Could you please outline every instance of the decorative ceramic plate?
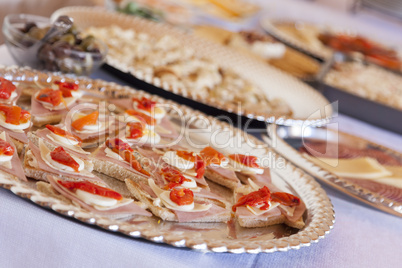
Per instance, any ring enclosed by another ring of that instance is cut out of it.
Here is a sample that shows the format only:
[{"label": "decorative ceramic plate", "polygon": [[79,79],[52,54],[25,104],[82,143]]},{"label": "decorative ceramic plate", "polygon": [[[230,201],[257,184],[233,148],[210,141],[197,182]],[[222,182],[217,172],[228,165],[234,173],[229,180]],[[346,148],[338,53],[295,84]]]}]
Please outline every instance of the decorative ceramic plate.
[{"label": "decorative ceramic plate", "polygon": [[301,168],[316,178],[323,182],[348,195],[376,208],[397,216],[402,217],[402,189],[382,183],[378,180],[375,181],[363,179],[349,179],[337,176],[309,160],[299,152],[299,148],[308,142],[330,142],[346,146],[360,150],[368,149],[378,151],[391,157],[393,162],[392,165],[402,166],[402,154],[396,151],[352,135],[324,128],[317,128],[281,127],[269,126],[270,137],[264,137],[264,140],[280,154],[297,166]]},{"label": "decorative ceramic plate", "polygon": [[[165,243],[177,247],[185,247],[201,251],[244,253],[253,253],[283,251],[308,246],[322,238],[332,229],[334,221],[334,214],[333,207],[326,193],[313,178],[294,166],[283,158],[275,154],[266,144],[227,124],[189,108],[137,90],[98,80],[82,79],[77,79],[80,85],[95,92],[106,95],[112,93],[113,95],[130,96],[134,95],[150,97],[159,103],[174,105],[177,109],[166,110],[177,125],[191,126],[186,130],[192,140],[196,142],[209,142],[214,138],[221,143],[229,142],[226,152],[247,152],[270,161],[272,179],[274,184],[283,189],[298,195],[304,201],[307,209],[303,216],[305,228],[298,230],[281,225],[259,228],[244,228],[223,223],[194,223],[188,224],[162,221],[155,217],[118,220],[102,217],[75,206],[66,204],[59,200],[48,196],[36,190],[34,182],[26,183],[15,181],[5,177],[0,177],[0,186],[39,205],[88,224],[99,226],[107,230],[122,233],[133,238],[142,238],[159,243]],[[0,67],[0,76],[26,85],[30,83],[45,84],[55,80],[62,80],[65,78],[55,75],[42,73],[25,68],[11,67]],[[184,120],[178,120],[177,111],[182,113]]]},{"label": "decorative ceramic plate", "polygon": [[[140,79],[138,86],[154,93],[161,89],[182,98],[177,98],[181,103],[185,99],[193,101],[190,105],[195,108],[195,102],[205,105],[212,109],[218,109],[234,115],[241,115],[261,121],[286,125],[299,125],[306,121],[321,125],[327,123],[332,114],[332,109],[325,98],[313,89],[299,80],[269,66],[259,61],[238,53],[234,50],[208,41],[186,33],[178,29],[160,23],[156,23],[135,17],[109,12],[102,9],[78,7],[67,7],[56,11],[51,18],[55,18],[61,15],[67,15],[73,18],[78,27],[85,29],[92,26],[97,27],[108,27],[115,25],[124,29],[129,29],[147,34],[151,38],[159,39],[168,35],[179,41],[182,46],[193,50],[197,59],[204,58],[210,59],[226,70],[231,70],[245,81],[250,81],[259,89],[261,94],[266,95],[269,100],[280,99],[292,110],[292,115],[285,115],[274,108],[271,112],[261,112],[253,105],[248,108],[239,107],[238,103],[223,101],[222,98],[212,97],[209,93],[201,95],[198,91],[185,88],[181,84],[164,82],[153,74],[143,73],[146,68],[140,70],[133,64],[124,64],[109,55],[106,61],[107,65],[116,70],[132,83]],[[321,116],[320,109],[325,111]]]}]

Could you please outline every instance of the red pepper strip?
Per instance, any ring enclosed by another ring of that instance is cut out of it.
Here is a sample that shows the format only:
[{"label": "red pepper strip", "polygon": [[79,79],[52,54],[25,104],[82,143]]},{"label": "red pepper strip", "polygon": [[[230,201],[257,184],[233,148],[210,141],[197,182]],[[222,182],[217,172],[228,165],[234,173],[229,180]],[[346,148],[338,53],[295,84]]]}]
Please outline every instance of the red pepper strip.
[{"label": "red pepper strip", "polygon": [[194,202],[194,194],[191,190],[184,188],[180,188],[182,189],[173,189],[170,193],[170,199],[174,202],[180,206],[193,204],[192,203]]},{"label": "red pepper strip", "polygon": [[80,182],[72,181],[66,181],[58,180],[58,183],[64,187],[72,191],[75,190],[82,190],[89,193],[101,196],[118,200],[122,200],[123,198],[121,194],[108,188],[96,185],[96,184],[86,181],[78,181]]},{"label": "red pepper strip", "polygon": [[271,199],[271,194],[269,189],[265,186],[258,190],[250,193],[239,198],[239,199],[236,204],[232,207],[232,209],[235,213],[237,207],[244,206],[250,206],[255,207],[259,206],[259,209],[263,210],[267,210],[269,207],[269,202]]}]

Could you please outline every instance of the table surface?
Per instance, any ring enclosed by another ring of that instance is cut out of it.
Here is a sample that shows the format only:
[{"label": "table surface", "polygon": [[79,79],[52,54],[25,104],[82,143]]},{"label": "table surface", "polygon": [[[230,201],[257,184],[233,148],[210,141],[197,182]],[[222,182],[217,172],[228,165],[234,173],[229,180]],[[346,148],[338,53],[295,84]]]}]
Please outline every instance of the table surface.
[{"label": "table surface", "polygon": [[[330,188],[322,184],[333,203],[336,213],[336,222],[334,228],[326,238],[308,247],[286,252],[278,252],[270,254],[258,254],[202,253],[150,242],[140,239],[134,239],[92,227],[58,215],[16,196],[8,190],[0,189],[0,267],[49,267],[99,267],[120,266],[158,267],[162,264],[167,267],[186,267],[190,266],[205,267],[265,267],[273,265],[277,267],[287,266],[292,267],[304,266],[333,267],[399,267],[402,260],[401,250],[402,228],[402,219],[376,210]],[[402,137],[397,134],[381,129],[358,120],[339,114],[330,125],[342,131],[363,137],[402,152]],[[0,47],[0,64],[10,65],[14,63],[4,45]],[[123,84],[126,84],[100,69],[91,78],[98,78]]]}]

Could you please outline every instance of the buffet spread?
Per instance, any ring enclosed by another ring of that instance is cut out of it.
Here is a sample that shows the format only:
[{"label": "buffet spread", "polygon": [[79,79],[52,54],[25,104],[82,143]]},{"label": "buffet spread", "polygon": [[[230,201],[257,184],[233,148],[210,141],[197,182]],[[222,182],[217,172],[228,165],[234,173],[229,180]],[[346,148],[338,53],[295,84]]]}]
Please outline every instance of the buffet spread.
[{"label": "buffet spread", "polygon": [[[315,178],[369,205],[397,216],[402,217],[402,153],[341,132],[335,134],[323,126],[331,120],[333,110],[328,100],[310,85],[323,84],[387,107],[397,114],[401,112],[401,60],[396,50],[356,34],[348,34],[308,23],[261,19],[262,30],[231,31],[214,26],[196,26],[187,32],[172,26],[174,20],[164,18],[150,6],[121,3],[116,8],[127,15],[99,8],[70,7],[57,10],[49,21],[26,15],[6,18],[6,26],[3,30],[10,52],[19,63],[25,62],[21,52],[43,41],[34,67],[46,69],[41,71],[25,67],[0,67],[0,185],[37,204],[84,222],[134,237],[202,251],[248,253],[283,251],[309,245],[326,235],[333,227],[335,216],[330,200]],[[270,123],[262,141],[226,122],[183,105],[179,97],[217,109],[224,115],[244,117],[251,122]],[[125,79],[142,82],[129,87],[61,73],[89,74],[103,63]],[[198,3],[198,8],[210,14],[236,19],[253,15],[259,9],[252,5],[242,11],[225,2],[212,1],[216,8]],[[41,40],[53,25],[45,25],[65,14],[74,20],[74,26],[57,37]],[[171,93],[173,101],[155,95],[155,89]],[[136,89],[145,84],[151,89],[149,93]],[[188,10],[188,3],[176,8]],[[175,7],[166,4],[168,11]]]}]

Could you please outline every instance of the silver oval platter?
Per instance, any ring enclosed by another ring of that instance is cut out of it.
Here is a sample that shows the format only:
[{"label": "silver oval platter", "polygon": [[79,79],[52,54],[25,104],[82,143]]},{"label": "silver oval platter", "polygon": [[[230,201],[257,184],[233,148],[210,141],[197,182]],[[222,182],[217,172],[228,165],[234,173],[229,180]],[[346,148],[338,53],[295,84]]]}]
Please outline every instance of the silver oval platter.
[{"label": "silver oval platter", "polygon": [[[150,92],[158,92],[162,88],[160,95],[165,96],[170,93],[183,98],[205,105],[205,110],[216,109],[235,115],[239,115],[265,122],[287,125],[299,125],[304,122],[319,124],[325,124],[332,115],[332,108],[324,97],[309,86],[295,78],[246,55],[242,55],[235,50],[203,39],[166,25],[122,14],[109,12],[103,9],[80,7],[67,7],[58,10],[52,14],[52,19],[62,15],[67,15],[73,18],[76,25],[83,30],[90,28],[88,32],[100,38],[104,36],[106,42],[122,35],[133,36],[142,33],[155,42],[169,39],[194,53],[193,57],[185,62],[204,60],[211,62],[214,67],[207,67],[213,69],[217,67],[221,73],[231,73],[249,85],[256,85],[246,88],[254,88],[246,93],[239,89],[230,91],[231,86],[216,84],[209,90],[203,90],[211,85],[197,89],[197,85],[189,86],[187,78],[180,74],[169,67],[157,68],[157,63],[143,64],[149,59],[133,60],[127,61],[127,53],[137,48],[126,49],[134,42],[121,40],[126,45],[121,45],[111,48],[116,41],[109,43],[109,53],[106,60],[106,64],[119,72],[134,85],[136,80],[138,85]],[[271,104],[261,105],[266,110],[256,109],[256,102],[261,101],[267,98]],[[238,94],[244,94],[238,100],[229,98]],[[92,27],[106,27],[99,30]],[[326,111],[321,115],[318,111],[320,110]],[[182,65],[176,66],[182,71]],[[121,34],[121,29],[128,31]],[[180,48],[175,53],[182,53]],[[221,94],[223,88],[226,94]],[[259,92],[255,96],[253,92]],[[176,74],[174,79],[172,73]],[[119,28],[113,28],[112,25]],[[122,53],[123,49],[126,53]],[[129,79],[127,75],[133,79]],[[226,78],[222,78],[224,82]]]},{"label": "silver oval platter", "polygon": [[[224,153],[240,152],[252,154],[270,161],[267,165],[271,167],[272,182],[279,187],[300,197],[306,205],[306,210],[303,216],[305,227],[299,230],[282,225],[258,228],[243,228],[234,223],[231,228],[229,223],[183,223],[163,221],[156,217],[135,216],[131,218],[119,219],[112,219],[100,216],[75,205],[47,195],[37,190],[33,180],[26,182],[16,181],[6,176],[0,176],[0,186],[9,190],[20,197],[28,199],[36,204],[77,220],[91,225],[95,225],[110,231],[121,233],[134,238],[143,238],[158,243],[164,243],[177,247],[184,247],[200,251],[243,253],[254,253],[282,251],[308,246],[318,241],[331,231],[335,217],[332,204],[325,192],[313,178],[294,166],[283,158],[277,155],[265,144],[228,124],[186,107],[134,89],[107,82],[80,78],[75,81],[93,97],[120,96],[148,97],[159,103],[173,108],[166,110],[172,121],[176,126],[182,126],[187,143],[201,144],[214,138],[221,144],[227,142],[231,145],[224,148]],[[53,81],[64,81],[66,77],[39,72],[28,68],[8,67],[0,67],[0,76],[26,87],[32,87],[49,84]],[[24,108],[30,106],[22,100],[19,104]],[[98,175],[105,180],[113,178]],[[124,195],[124,182],[120,192]]]},{"label": "silver oval platter", "polygon": [[[319,144],[325,144],[325,152],[319,151],[321,155],[328,153],[331,154],[334,152],[329,146],[334,143],[337,147],[335,154],[343,155],[349,155],[350,158],[359,157],[367,157],[367,155],[353,155],[358,150],[369,150],[373,158],[376,154],[386,155],[386,159],[391,159],[392,164],[380,163],[386,167],[390,165],[398,167],[402,166],[402,154],[396,151],[352,135],[326,128],[315,128],[307,127],[303,128],[295,127],[280,127],[270,126],[268,130],[270,136],[262,138],[277,152],[294,164],[307,172],[319,180],[350,196],[359,200],[373,207],[397,216],[402,217],[402,189],[386,183],[381,183],[381,178],[375,180],[371,179],[351,178],[340,177],[335,174],[322,167],[313,157],[309,159],[309,155],[299,151],[302,147],[315,150],[314,143]],[[339,146],[346,146],[344,150]]]}]

